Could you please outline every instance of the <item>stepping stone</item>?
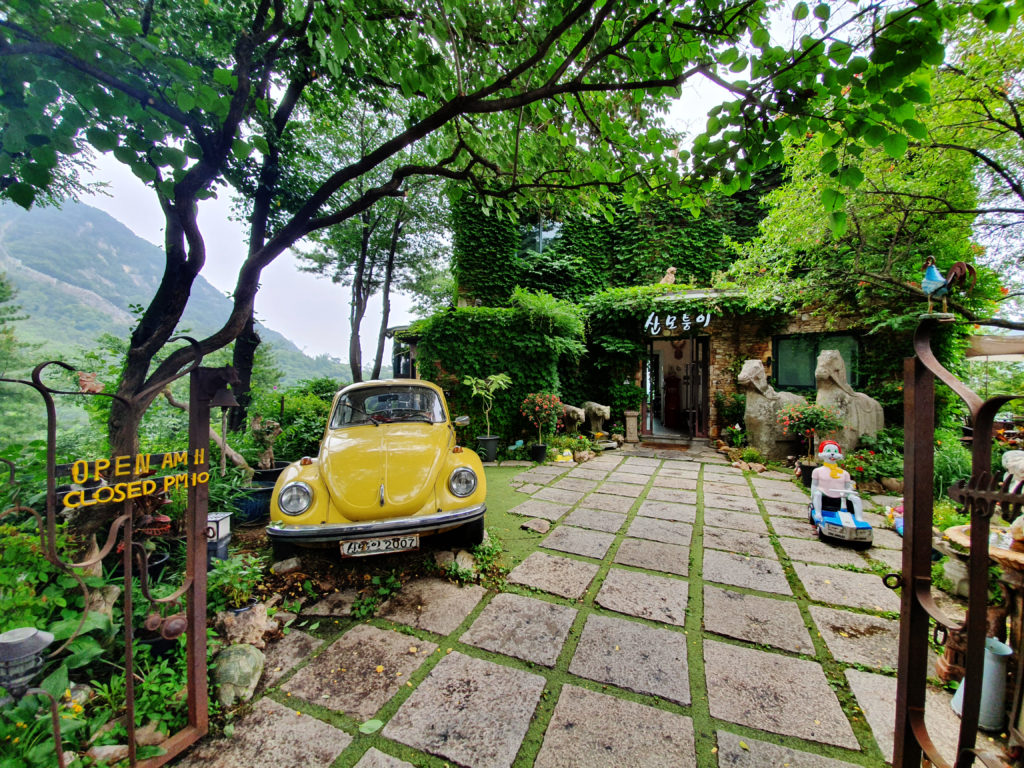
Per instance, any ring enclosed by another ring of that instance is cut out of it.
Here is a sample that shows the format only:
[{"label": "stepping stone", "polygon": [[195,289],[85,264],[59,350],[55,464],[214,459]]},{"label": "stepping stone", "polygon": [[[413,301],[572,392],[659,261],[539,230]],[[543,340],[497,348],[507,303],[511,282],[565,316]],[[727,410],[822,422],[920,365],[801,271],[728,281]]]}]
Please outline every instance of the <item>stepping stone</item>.
[{"label": "stepping stone", "polygon": [[810,606],[810,613],[832,655],[839,661],[881,669],[885,668],[896,669],[898,664],[899,621],[819,606]]},{"label": "stepping stone", "polygon": [[552,487],[557,489],[582,492],[586,493],[592,491],[597,485],[597,481],[574,477],[567,476],[555,482]]},{"label": "stepping stone", "polygon": [[520,747],[545,685],[545,679],[538,675],[454,652],[444,657],[402,705],[381,733],[385,737],[462,765],[478,768],[510,768]]},{"label": "stepping stone", "polygon": [[662,462],[657,459],[653,459],[637,457],[630,457],[625,459],[619,467],[626,471],[650,475],[661,466]]},{"label": "stepping stone", "polygon": [[371,747],[355,765],[354,768],[415,768],[412,764],[387,754],[375,748]]},{"label": "stepping stone", "polygon": [[769,480],[792,481],[796,475],[791,471],[769,470],[759,474],[755,481],[759,479],[764,480]]},{"label": "stepping stone", "polygon": [[657,477],[675,477],[696,479],[699,474],[699,467],[693,463],[673,462],[668,462],[657,472]]},{"label": "stepping stone", "polygon": [[864,570],[868,570],[868,562],[860,553],[846,546],[824,542],[819,540],[809,540],[793,538],[781,538],[780,541],[786,554],[793,560],[839,566],[851,566]]},{"label": "stepping stone", "polygon": [[549,501],[571,506],[577,503],[585,494],[579,491],[566,490],[554,487],[546,487],[534,494],[534,499]]},{"label": "stepping stone", "polygon": [[598,682],[610,684],[643,694],[655,696],[685,705],[690,704],[690,697],[685,634],[661,628],[654,628],[632,621],[593,614],[588,618],[569,668],[570,673]]},{"label": "stepping stone", "polygon": [[536,518],[523,523],[520,528],[533,531],[542,534],[548,533],[551,527],[551,523],[546,520]]},{"label": "stepping stone", "polygon": [[872,513],[873,512],[863,511],[862,513],[865,520],[870,523],[875,530],[885,529],[889,529],[889,523],[887,519],[884,515]]},{"label": "stepping stone", "polygon": [[301,616],[322,616],[345,617],[351,615],[351,607],[360,594],[354,588],[333,593],[311,606],[300,611]]},{"label": "stepping stone", "polygon": [[540,543],[543,547],[597,559],[603,558],[616,537],[611,534],[597,531],[560,525],[544,539]]},{"label": "stepping stone", "polygon": [[760,510],[755,500],[751,497],[747,498],[735,496],[730,496],[718,494],[705,494],[705,504],[710,503],[713,507],[756,514],[760,514]]},{"label": "stepping stone", "polygon": [[785,517],[796,518],[808,520],[808,509],[810,501],[809,497],[805,497],[800,503],[763,500],[762,503],[767,513],[772,517]]},{"label": "stepping stone", "polygon": [[689,523],[694,523],[696,518],[696,506],[646,499],[638,509],[638,516],[650,517]]},{"label": "stepping stone", "polygon": [[[848,668],[845,675],[885,760],[892,762],[893,757],[895,722],[896,678]],[[952,695],[929,686],[926,690],[925,703],[925,722],[928,732],[940,753],[951,760],[955,756],[959,734],[960,720],[950,706]],[[979,731],[976,745],[984,745],[986,741],[985,735]]]},{"label": "stepping stone", "polygon": [[717,734],[718,740],[718,765],[724,768],[765,768],[769,766],[786,766],[790,768],[858,768],[855,764],[789,748],[719,730]]},{"label": "stepping stone", "polygon": [[902,496],[887,495],[881,494],[869,496],[869,498],[865,501],[869,501],[875,505],[881,507],[894,506],[899,504],[903,500]]},{"label": "stepping stone", "polygon": [[612,568],[608,573],[595,599],[597,604],[614,611],[660,622],[683,626],[685,619],[688,586],[687,582],[666,577]]},{"label": "stepping stone", "polygon": [[603,511],[584,508],[578,508],[563,520],[564,524],[608,532],[615,533],[619,531],[626,519],[625,515]]},{"label": "stepping stone", "polygon": [[609,475],[607,479],[611,482],[623,483],[639,485],[646,485],[650,479],[649,475],[640,474],[618,470]]},{"label": "stepping stone", "polygon": [[702,485],[706,504],[720,496],[735,497],[752,500],[753,494],[748,487],[739,485],[716,482],[709,482],[706,478]]},{"label": "stepping stone", "polygon": [[625,515],[631,508],[635,502],[634,498],[596,492],[589,495],[586,499],[585,506],[604,511],[617,512]]},{"label": "stepping stone", "polygon": [[509,509],[510,513],[532,517],[538,517],[551,521],[555,521],[564,515],[570,509],[569,505],[548,503],[548,502],[532,499]]},{"label": "stepping stone", "polygon": [[495,596],[460,640],[465,643],[509,656],[553,667],[577,613],[575,609],[516,594],[504,593]]},{"label": "stepping stone", "polygon": [[903,539],[894,530],[875,528],[873,539],[873,548],[884,548],[902,551],[903,545]]},{"label": "stepping stone", "polygon": [[595,468],[579,468],[570,471],[565,478],[580,479],[597,483],[603,481],[608,475],[608,471]]},{"label": "stepping stone", "polygon": [[722,550],[772,559],[776,559],[776,553],[767,532],[763,533],[756,533],[748,531],[713,527],[704,527],[703,534],[703,543],[706,548]]},{"label": "stepping stone", "polygon": [[696,491],[698,481],[696,476],[678,477],[660,474],[654,478],[653,487],[657,488],[661,488]]},{"label": "stepping stone", "polygon": [[530,467],[533,463],[529,461],[523,460],[506,460],[499,462],[499,466],[504,467]]},{"label": "stepping stone", "polygon": [[900,598],[892,591],[885,587],[879,575],[866,573],[858,573],[821,566],[794,563],[794,567],[810,598],[815,601],[833,605],[840,605],[878,611],[887,611],[898,612],[900,608]]},{"label": "stepping stone", "polygon": [[685,546],[689,545],[692,533],[692,524],[669,521],[651,517],[637,516],[630,525],[628,531],[629,536]]},{"label": "stepping stone", "polygon": [[628,483],[606,481],[600,487],[601,494],[611,494],[619,496],[627,497],[634,499],[640,496],[644,490],[644,486]]},{"label": "stepping stone", "polygon": [[746,495],[750,495],[750,492],[747,480],[740,470],[728,474],[723,472],[717,471],[717,468],[711,467],[705,472],[705,480],[710,482],[726,484],[742,487]]},{"label": "stepping stone", "polygon": [[785,502],[806,503],[809,499],[809,495],[792,482],[781,482],[764,480],[757,478],[752,481],[755,492],[762,500],[773,500]]},{"label": "stepping stone", "polygon": [[260,768],[293,768],[297,766],[330,766],[351,743],[352,737],[340,730],[298,710],[286,707],[268,698],[261,698],[254,704],[251,712],[236,723],[234,737],[200,741],[185,758],[176,764],[177,768],[234,768],[253,765],[253,757],[258,755]]},{"label": "stepping stone", "polygon": [[704,640],[704,656],[709,708],[713,717],[765,731],[858,750],[859,744],[820,665],[815,662],[708,640]]},{"label": "stepping stone", "polygon": [[768,530],[764,520],[758,515],[738,511],[709,508],[705,501],[704,524],[717,527],[742,530],[757,533],[767,534]]},{"label": "stepping stone", "polygon": [[425,578],[403,585],[399,592],[384,603],[379,610],[378,617],[441,635],[447,635],[454,631],[471,612],[486,594],[486,589],[478,585],[461,586],[440,578]]},{"label": "stepping stone", "polygon": [[781,537],[795,537],[805,539],[817,539],[816,529],[808,523],[806,516],[802,519],[792,518],[777,518],[771,519],[771,525],[775,533]]},{"label": "stepping stone", "polygon": [[539,552],[534,552],[508,574],[507,580],[511,583],[535,588],[570,599],[578,599],[583,596],[598,570],[599,566],[581,561]]},{"label": "stepping stone", "polygon": [[903,551],[897,550],[880,548],[876,549],[872,548],[866,552],[871,560],[884,563],[892,572],[901,573],[903,565]]},{"label": "stepping stone", "polygon": [[706,630],[722,635],[758,644],[765,644],[796,653],[814,655],[815,649],[796,603],[741,593],[704,585],[704,626]]},{"label": "stepping stone", "polygon": [[535,768],[618,768],[641,765],[645,768],[695,768],[697,764],[695,754],[692,721],[686,717],[568,684],[563,686],[540,751],[534,764]]},{"label": "stepping stone", "polygon": [[516,490],[517,492],[522,493],[527,495],[531,495],[543,489],[544,486],[529,483],[519,486]]},{"label": "stepping stone", "polygon": [[264,672],[257,688],[258,694],[274,686],[279,680],[290,672],[295,666],[304,661],[323,645],[324,641],[296,629],[292,629],[282,639],[269,645],[265,652]]},{"label": "stepping stone", "polygon": [[523,483],[533,483],[541,485],[546,485],[551,482],[554,478],[564,473],[565,470],[557,468],[551,468],[540,466],[516,475],[511,479]]},{"label": "stepping stone", "polygon": [[614,557],[614,563],[684,576],[688,575],[689,555],[688,547],[642,539],[625,538],[621,543]]},{"label": "stepping stone", "polygon": [[707,549],[704,553],[702,576],[708,581],[778,594],[791,595],[792,593],[781,565],[778,561]]},{"label": "stepping stone", "polygon": [[339,711],[359,720],[366,720],[376,713],[398,690],[436,648],[436,644],[389,630],[382,630],[367,624],[360,624],[349,630],[281,687],[283,691],[320,706]]},{"label": "stepping stone", "polygon": [[666,488],[653,487],[647,494],[646,499],[650,501],[658,501],[669,502],[679,504],[686,504],[695,505],[697,502],[697,495],[695,491],[682,490]]}]

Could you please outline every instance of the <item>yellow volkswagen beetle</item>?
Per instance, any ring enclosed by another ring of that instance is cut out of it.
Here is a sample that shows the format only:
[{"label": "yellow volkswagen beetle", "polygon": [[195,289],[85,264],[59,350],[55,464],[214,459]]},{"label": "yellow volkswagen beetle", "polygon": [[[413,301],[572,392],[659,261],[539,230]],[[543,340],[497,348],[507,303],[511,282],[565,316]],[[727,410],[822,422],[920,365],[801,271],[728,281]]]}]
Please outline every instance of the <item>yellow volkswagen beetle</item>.
[{"label": "yellow volkswagen beetle", "polygon": [[455,535],[460,545],[471,546],[483,541],[486,482],[479,455],[456,444],[455,427],[468,424],[468,416],[451,420],[442,390],[431,382],[416,380],[377,380],[348,385],[336,395],[317,457],[307,457],[284,468],[274,488],[268,532],[277,559],[295,552],[295,546],[339,543],[342,557],[381,554],[419,549],[420,537],[460,529]]}]

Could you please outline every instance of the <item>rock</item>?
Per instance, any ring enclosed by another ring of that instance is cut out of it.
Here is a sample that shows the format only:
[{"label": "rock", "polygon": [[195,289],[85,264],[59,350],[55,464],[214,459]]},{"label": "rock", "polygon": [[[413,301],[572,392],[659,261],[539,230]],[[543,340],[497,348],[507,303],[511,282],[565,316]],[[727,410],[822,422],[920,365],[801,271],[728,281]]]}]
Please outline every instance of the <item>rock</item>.
[{"label": "rock", "polygon": [[128,758],[129,753],[129,749],[128,745],[106,745],[92,747],[86,752],[86,756],[90,757],[97,762],[104,763],[115,763]]},{"label": "rock", "polygon": [[442,569],[446,569],[451,565],[455,563],[455,553],[449,550],[444,550],[435,553],[434,557],[437,566]]},{"label": "rock", "polygon": [[739,461],[732,462],[731,466],[739,469],[742,471],[746,471],[750,469],[750,466],[744,461],[741,460]]},{"label": "rock", "polygon": [[276,575],[284,575],[296,572],[301,568],[301,560],[297,557],[293,557],[280,561],[276,562],[270,566],[270,572]]},{"label": "rock", "polygon": [[277,622],[271,621],[268,617],[266,604],[258,603],[247,610],[240,612],[226,611],[218,613],[215,618],[215,626],[225,637],[229,644],[249,644],[261,649],[265,647],[264,634],[278,628]]},{"label": "rock", "polygon": [[102,568],[102,561],[97,559],[100,552],[100,548],[95,534],[91,534],[88,539],[86,550],[79,558],[80,562],[96,561],[91,564],[78,569],[82,576],[102,577],[103,573]]},{"label": "rock", "polygon": [[105,615],[113,622],[113,610],[121,596],[122,590],[121,586],[112,585],[89,591],[87,606],[87,610],[101,613]]},{"label": "rock", "polygon": [[472,554],[466,550],[460,550],[455,557],[455,563],[458,568],[463,570],[467,570],[476,573],[476,561]]},{"label": "rock", "polygon": [[767,471],[767,467],[763,464],[754,462],[749,464],[748,469],[755,472],[760,473]]},{"label": "rock", "polygon": [[592,451],[587,450],[585,451],[578,451],[574,452],[573,456],[574,460],[578,463],[583,463],[592,459],[597,455]]},{"label": "rock", "polygon": [[251,699],[264,669],[265,659],[263,652],[249,644],[235,644],[221,651],[215,658],[214,681],[217,687],[218,701],[224,706],[229,707],[239,702],[244,702]]},{"label": "rock", "polygon": [[616,443],[620,447],[624,444],[625,440],[625,436],[620,433],[614,433],[610,435],[610,439]]},{"label": "rock", "polygon": [[136,730],[135,735],[135,741],[138,746],[155,746],[160,744],[167,739],[168,734],[160,730],[160,723],[152,719],[147,725]]},{"label": "rock", "polygon": [[70,702],[84,706],[93,697],[93,691],[90,686],[83,684],[73,684],[70,689]]},{"label": "rock", "polygon": [[890,478],[881,478],[881,485],[888,493],[899,494],[903,493],[904,483],[902,478]]},{"label": "rock", "polygon": [[550,529],[551,525],[549,521],[537,518],[526,521],[522,524],[521,528],[534,531],[541,534],[547,533]]},{"label": "rock", "polygon": [[64,751],[62,754],[64,765],[70,765],[78,758],[77,754],[71,751]]},{"label": "rock", "polygon": [[273,619],[277,622],[279,627],[286,627],[298,617],[296,613],[285,611],[279,611],[274,615]]}]

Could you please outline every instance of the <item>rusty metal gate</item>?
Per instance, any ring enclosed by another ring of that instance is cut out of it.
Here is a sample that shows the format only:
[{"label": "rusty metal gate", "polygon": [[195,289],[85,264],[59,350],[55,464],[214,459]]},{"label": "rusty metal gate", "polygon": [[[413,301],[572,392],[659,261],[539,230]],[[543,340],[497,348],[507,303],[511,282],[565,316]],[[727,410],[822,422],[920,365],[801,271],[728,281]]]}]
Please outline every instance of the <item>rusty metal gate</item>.
[{"label": "rusty metal gate", "polygon": [[[902,576],[891,574],[885,578],[889,587],[902,587],[894,756],[895,768],[919,768],[923,758],[938,768],[969,768],[978,757],[986,766],[1004,766],[1004,760],[975,750],[981,702],[988,591],[990,518],[997,511],[1010,522],[1022,512],[1024,488],[993,476],[991,464],[994,418],[1003,405],[1024,395],[982,399],[941,365],[931,351],[931,339],[941,319],[927,318],[921,321],[914,338],[915,357],[905,361],[905,388],[904,539]],[[936,605],[931,592],[931,568],[936,378],[946,385],[968,405],[973,425],[971,478],[951,489],[950,495],[970,516],[969,592],[967,619],[962,623],[952,620]],[[933,632],[936,640],[944,644],[952,637],[965,641],[962,711],[957,753],[949,758],[939,753],[924,723],[929,637]],[[1020,708],[1024,655],[1021,651],[1021,604],[1011,605],[1011,642],[1014,652],[1014,688],[1011,723],[1011,746],[1021,746],[1023,735],[1017,729]]]},{"label": "rusty metal gate", "polygon": [[[170,454],[153,454],[84,461],[59,466],[56,461],[57,412],[54,396],[118,397],[93,391],[74,392],[51,388],[42,378],[54,367],[73,373],[73,367],[54,360],[35,367],[29,380],[0,378],[0,382],[29,386],[42,398],[47,416],[46,458],[47,480],[44,512],[21,505],[0,511],[0,518],[17,514],[34,516],[44,556],[58,569],[75,580],[84,597],[82,617],[74,634],[48,657],[57,658],[82,630],[88,612],[89,591],[79,571],[97,565],[117,547],[122,553],[125,658],[125,692],[128,759],[131,767],[156,768],[169,762],[208,732],[207,650],[206,626],[208,461],[210,405],[235,405],[227,386],[235,377],[232,368],[203,368],[198,353],[189,368],[170,379],[155,383],[137,397],[144,398],[163,391],[171,382],[186,375],[190,377],[188,450]],[[146,606],[133,605],[133,587],[136,580],[149,608],[184,601],[186,610],[161,630],[169,640],[185,634],[188,725],[161,742],[162,754],[139,760],[136,742],[136,705],[133,644],[133,616]],[[186,545],[185,571],[181,584],[170,595],[158,599],[150,593],[148,576],[148,553],[136,537],[144,532],[147,521],[143,502],[172,484],[180,486],[183,478],[187,489],[187,505],[183,523]],[[56,548],[57,518],[65,504],[77,503],[83,499],[69,500],[69,492],[58,493],[57,478],[69,474],[104,481],[119,463],[127,482],[104,482],[88,491],[70,491],[91,494],[89,501],[116,506],[116,517],[99,552],[80,562],[65,562]],[[49,701],[57,766],[65,768],[57,699],[38,687],[16,692],[37,695]],[[12,484],[18,483],[18,466],[2,459],[7,466]],[[177,465],[173,475],[161,474],[158,468]]]}]

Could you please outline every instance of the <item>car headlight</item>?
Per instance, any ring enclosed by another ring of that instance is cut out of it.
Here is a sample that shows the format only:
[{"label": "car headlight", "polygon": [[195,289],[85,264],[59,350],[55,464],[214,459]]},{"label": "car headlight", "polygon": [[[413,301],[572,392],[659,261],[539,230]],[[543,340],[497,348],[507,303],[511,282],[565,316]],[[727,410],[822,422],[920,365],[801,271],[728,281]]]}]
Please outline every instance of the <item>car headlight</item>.
[{"label": "car headlight", "polygon": [[456,496],[462,498],[467,497],[473,493],[477,486],[477,477],[474,471],[467,467],[460,467],[455,469],[449,479],[448,485],[451,492]]},{"label": "car headlight", "polygon": [[282,512],[288,515],[300,515],[307,511],[311,505],[313,498],[313,492],[310,486],[303,482],[293,482],[286,485],[281,491],[278,498],[278,503]]}]

